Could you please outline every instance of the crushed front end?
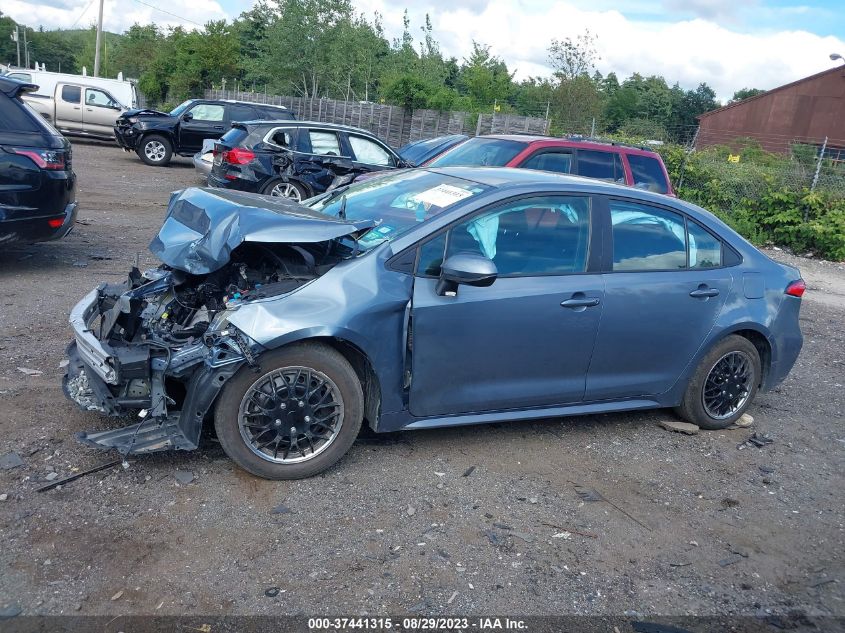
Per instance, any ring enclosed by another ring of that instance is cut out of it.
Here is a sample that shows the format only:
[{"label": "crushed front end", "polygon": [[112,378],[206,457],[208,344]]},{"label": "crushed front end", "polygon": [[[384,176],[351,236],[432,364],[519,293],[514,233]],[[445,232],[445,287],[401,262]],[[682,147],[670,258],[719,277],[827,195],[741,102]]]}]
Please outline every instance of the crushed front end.
[{"label": "crushed front end", "polygon": [[[354,230],[335,222],[331,230],[319,225],[307,233],[296,225],[306,220],[318,225],[316,217],[307,215],[307,210],[282,208],[257,198],[233,198],[206,190],[190,189],[173,195],[167,220],[150,248],[165,264],[142,274],[134,267],[123,284],[101,284],[80,300],[69,315],[74,337],[67,350],[69,364],[62,384],[66,395],[82,409],[131,419],[131,424],[122,428],[77,434],[79,439],[93,446],[118,449],[124,455],[169,450],[196,450],[204,420],[225,383],[244,365],[253,365],[264,349],[227,321],[243,303],[278,299],[324,274],[349,253],[330,237]],[[283,236],[298,233],[299,243],[287,243]]]}]

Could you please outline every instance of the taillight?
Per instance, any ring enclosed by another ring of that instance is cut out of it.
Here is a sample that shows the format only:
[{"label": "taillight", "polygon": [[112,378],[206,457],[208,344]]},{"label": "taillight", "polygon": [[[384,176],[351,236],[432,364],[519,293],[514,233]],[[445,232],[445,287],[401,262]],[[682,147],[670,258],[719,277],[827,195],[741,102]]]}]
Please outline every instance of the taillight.
[{"label": "taillight", "polygon": [[785,290],[785,294],[796,297],[801,298],[806,290],[806,284],[803,279],[799,279],[790,283],[789,283]]},{"label": "taillight", "polygon": [[58,219],[52,219],[48,220],[48,226],[52,228],[60,228],[63,224],[64,220],[60,218],[56,218]]},{"label": "taillight", "polygon": [[64,170],[66,165],[65,162],[65,155],[63,151],[34,149],[26,148],[10,148],[16,154],[28,157],[39,167],[43,169],[54,170]]},{"label": "taillight", "polygon": [[236,148],[223,152],[222,158],[224,162],[236,165],[244,165],[252,162],[255,158],[255,153],[249,150],[241,148]]}]

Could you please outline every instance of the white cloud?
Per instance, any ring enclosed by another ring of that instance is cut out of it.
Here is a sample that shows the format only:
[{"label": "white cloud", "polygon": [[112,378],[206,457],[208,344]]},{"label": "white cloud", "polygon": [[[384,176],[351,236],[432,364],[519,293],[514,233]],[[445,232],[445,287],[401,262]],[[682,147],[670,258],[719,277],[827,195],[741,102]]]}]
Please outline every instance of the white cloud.
[{"label": "white cloud", "polygon": [[[212,0],[143,0],[144,4],[138,1],[128,0],[119,3],[112,0],[104,3],[104,29],[114,32],[123,32],[135,23],[146,24],[153,22],[163,27],[181,25],[186,28],[195,28],[209,21],[229,18],[219,2]],[[98,0],[44,0],[47,4],[18,0],[4,0],[3,12],[20,23],[36,28],[43,26],[48,29],[61,28],[86,28],[97,21]]]},{"label": "white cloud", "polygon": [[[467,9],[462,5],[443,9],[444,2],[415,4],[410,17],[415,28],[423,23],[425,13],[429,12],[444,54],[462,58],[470,53],[473,39],[491,45],[491,51],[504,59],[519,78],[550,74],[546,51],[552,38],[574,37],[588,29],[598,37],[596,44],[601,58],[596,66],[604,73],[614,71],[621,79],[634,73],[663,75],[670,84],[678,81],[684,88],[693,88],[702,82],[708,83],[722,100],[730,98],[735,90],[745,87],[769,89],[829,68],[829,52],[845,49],[845,41],[833,36],[825,37],[799,30],[745,32],[702,18],[671,22],[630,19],[617,10],[588,10],[573,2],[556,1],[492,0],[480,11]],[[386,33],[393,38],[402,32],[401,10],[395,0],[363,0],[356,5],[369,15],[376,9],[383,13]],[[737,6],[749,5],[745,0],[737,0]],[[717,2],[724,11],[728,2]],[[412,34],[418,39],[419,30]]]}]

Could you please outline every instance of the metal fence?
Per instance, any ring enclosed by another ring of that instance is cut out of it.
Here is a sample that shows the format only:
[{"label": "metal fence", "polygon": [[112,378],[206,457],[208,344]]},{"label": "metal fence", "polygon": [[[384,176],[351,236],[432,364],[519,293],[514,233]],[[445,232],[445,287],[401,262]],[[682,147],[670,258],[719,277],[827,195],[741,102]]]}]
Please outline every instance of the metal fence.
[{"label": "metal fence", "polygon": [[410,111],[398,106],[368,102],[344,101],[322,98],[282,96],[259,93],[228,90],[211,89],[205,91],[205,99],[228,99],[285,106],[295,114],[298,119],[333,123],[358,127],[369,131],[397,148],[409,142],[451,134],[465,134],[469,135],[518,133],[529,134],[544,134],[548,132],[548,120],[544,118],[505,114],[476,114],[458,111],[441,111],[422,109]]}]

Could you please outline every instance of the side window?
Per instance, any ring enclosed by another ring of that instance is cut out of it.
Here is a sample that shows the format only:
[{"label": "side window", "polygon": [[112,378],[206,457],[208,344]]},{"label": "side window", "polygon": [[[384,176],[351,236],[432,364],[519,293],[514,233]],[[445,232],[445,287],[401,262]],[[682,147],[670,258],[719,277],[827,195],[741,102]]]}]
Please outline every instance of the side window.
[{"label": "side window", "polygon": [[217,104],[199,104],[191,108],[190,112],[194,121],[222,122],[224,119],[224,106]]},{"label": "side window", "polygon": [[118,103],[107,93],[98,89],[86,88],[85,93],[85,102],[87,106],[108,107],[119,107]]},{"label": "side window", "polygon": [[229,119],[234,122],[256,120],[256,113],[254,109],[248,106],[242,105],[229,105]]},{"label": "side window", "polygon": [[525,161],[521,166],[522,168],[539,170],[569,174],[572,170],[572,152],[549,152],[547,151],[534,154]]},{"label": "side window", "polygon": [[519,200],[472,218],[450,229],[447,233],[421,245],[418,269],[418,275],[438,276],[445,249],[446,257],[457,253],[468,252],[484,255],[494,261],[500,277],[555,275],[583,272],[586,268],[590,228],[591,198],[582,196],[546,196]]},{"label": "side window", "polygon": [[697,223],[691,220],[687,220],[689,252],[689,264],[690,268],[716,268],[722,266],[722,246],[721,242]]},{"label": "side window", "polygon": [[309,135],[311,146],[311,153],[319,155],[341,156],[340,144],[337,134],[329,132],[310,130]]},{"label": "side window", "polygon": [[591,178],[623,183],[625,182],[624,170],[619,155],[614,152],[610,152],[579,149],[577,153],[578,159],[577,165],[578,175]]},{"label": "side window", "polygon": [[28,83],[32,83],[32,78],[31,74],[27,73],[10,73],[6,76]]},{"label": "side window", "polygon": [[648,156],[628,154],[627,158],[630,166],[634,182],[634,186],[658,193],[665,194],[668,190],[668,184],[659,160]]},{"label": "side window", "polygon": [[355,135],[349,135],[349,139],[351,147],[357,161],[368,165],[387,166],[393,165],[393,160],[391,155],[383,148],[371,140]]},{"label": "side window", "polygon": [[79,104],[81,99],[81,87],[78,86],[64,85],[61,91],[61,100],[70,103]]},{"label": "side window", "polygon": [[686,231],[683,217],[678,214],[638,203],[610,199],[613,243],[613,271],[638,271],[683,269],[687,267],[686,248]]},{"label": "side window", "polygon": [[272,131],[269,141],[278,146],[289,149],[293,149],[293,130],[289,128],[277,128]]}]

